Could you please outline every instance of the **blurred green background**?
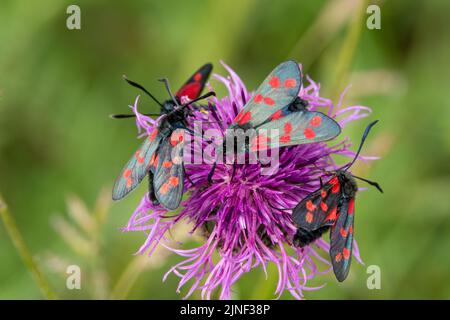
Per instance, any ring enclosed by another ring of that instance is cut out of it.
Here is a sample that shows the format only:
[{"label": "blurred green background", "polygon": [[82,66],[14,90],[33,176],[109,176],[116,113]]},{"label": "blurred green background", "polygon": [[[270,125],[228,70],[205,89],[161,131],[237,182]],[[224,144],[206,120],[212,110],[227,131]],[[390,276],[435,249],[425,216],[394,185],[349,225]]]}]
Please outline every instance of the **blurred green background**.
[{"label": "blurred green background", "polygon": [[[274,66],[291,57],[304,64],[304,71],[322,84],[323,95],[334,98],[346,84],[353,84],[344,103],[367,105],[373,108],[373,118],[348,125],[343,133],[358,140],[365,125],[372,119],[381,119],[367,145],[366,154],[382,156],[382,160],[356,166],[357,173],[379,182],[385,190],[384,196],[372,190],[358,194],[356,235],[365,265],[378,265],[381,269],[381,290],[368,290],[366,267],[354,262],[348,279],[340,285],[332,275],[317,277],[311,285],[327,284],[324,289],[305,293],[308,299],[357,299],[450,298],[450,125],[450,49],[448,17],[450,3],[443,1],[355,1],[351,0],[321,1],[286,0],[170,1],[75,1],[81,7],[81,30],[68,30],[66,8],[73,1],[43,0],[38,2],[2,0],[0,4],[0,190],[29,248],[59,297],[72,299],[93,298],[178,299],[176,292],[177,278],[171,275],[165,284],[161,284],[162,274],[180,258],[168,255],[162,250],[150,261],[132,256],[146,238],[143,233],[123,233],[118,229],[124,226],[145,190],[142,186],[127,199],[108,207],[109,192],[115,177],[138,144],[134,121],[113,121],[108,118],[109,113],[126,113],[137,92],[122,81],[122,73],[140,81],[162,100],[167,96],[163,87],[156,79],[166,75],[177,88],[197,68],[205,62],[214,62],[216,72],[225,73],[218,61],[223,60],[238,72],[249,88],[255,88]],[[23,263],[1,223],[0,228],[0,298],[42,299],[42,295]],[[266,281],[259,269],[243,277],[234,288],[234,298],[272,299],[276,284],[276,271]],[[83,270],[82,290],[66,290],[65,267],[69,264],[79,265]],[[374,3],[381,7],[381,30],[367,30],[365,7]],[[143,96],[140,110],[157,111],[156,106]],[[91,209],[86,214],[82,201]]]}]

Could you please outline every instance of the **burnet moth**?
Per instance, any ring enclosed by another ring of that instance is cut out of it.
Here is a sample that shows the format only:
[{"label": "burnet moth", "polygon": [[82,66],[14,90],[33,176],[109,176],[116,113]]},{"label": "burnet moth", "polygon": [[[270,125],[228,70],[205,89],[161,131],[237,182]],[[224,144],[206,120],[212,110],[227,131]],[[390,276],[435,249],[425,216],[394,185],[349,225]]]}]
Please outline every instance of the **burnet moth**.
[{"label": "burnet moth", "polygon": [[[173,210],[179,206],[182,197],[184,185],[183,148],[185,131],[191,131],[188,127],[187,118],[192,110],[188,107],[195,107],[190,104],[215,94],[210,92],[200,97],[200,95],[212,70],[212,64],[205,64],[188,80],[174,96],[171,91],[167,79],[160,79],[165,83],[170,99],[161,104],[154,96],[143,87],[135,82],[125,78],[129,84],[146,92],[161,108],[161,117],[156,127],[146,139],[130,160],[126,164],[115,182],[112,194],[113,200],[120,200],[135,188],[148,173],[149,179],[149,198],[155,205],[162,204],[166,209]],[[112,115],[113,118],[131,118],[135,115],[120,115]],[[181,106],[181,99],[184,95],[191,100],[187,103]]]},{"label": "burnet moth", "polygon": [[329,229],[331,229],[330,234],[330,251],[329,251],[334,273],[338,281],[343,282],[348,275],[351,262],[354,230],[354,208],[355,198],[358,188],[355,178],[366,182],[374,186],[381,192],[383,192],[378,183],[352,175],[348,170],[354,163],[357,159],[366,138],[370,130],[378,121],[378,120],[368,125],[364,133],[358,150],[353,160],[348,164],[335,171],[325,173],[333,176],[317,190],[311,193],[307,196],[293,209],[292,218],[298,228],[293,240],[294,244],[299,247],[303,247],[311,243],[322,236]]},{"label": "burnet moth", "polygon": [[[254,129],[255,133],[245,148],[237,148],[236,153],[254,152],[265,149],[303,144],[331,140],[340,134],[341,128],[337,122],[323,113],[315,111],[309,111],[307,102],[298,96],[302,83],[302,74],[297,61],[290,60],[280,64],[269,74],[256,91],[252,99],[248,101],[229,127],[228,129],[235,130],[240,129],[244,131]],[[224,148],[229,137],[225,136],[223,145],[219,147],[218,154],[222,154]],[[209,181],[211,182],[216,164],[215,161],[209,175]],[[276,132],[270,137],[266,136],[268,132]],[[270,131],[275,128],[278,131]]]}]

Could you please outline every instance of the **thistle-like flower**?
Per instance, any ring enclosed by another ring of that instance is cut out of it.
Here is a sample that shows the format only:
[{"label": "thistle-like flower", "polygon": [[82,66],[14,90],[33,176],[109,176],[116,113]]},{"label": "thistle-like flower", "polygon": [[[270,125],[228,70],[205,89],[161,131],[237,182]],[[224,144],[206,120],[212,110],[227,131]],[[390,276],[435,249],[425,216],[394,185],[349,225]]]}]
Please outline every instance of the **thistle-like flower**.
[{"label": "thistle-like flower", "polygon": [[[147,239],[138,252],[151,254],[158,245],[163,245],[184,259],[171,268],[163,279],[172,273],[180,278],[178,291],[189,282],[193,283],[188,290],[186,297],[190,296],[196,289],[201,290],[201,297],[208,300],[214,290],[219,290],[219,299],[230,299],[232,286],[243,274],[260,266],[265,272],[268,263],[274,263],[278,269],[278,283],[274,294],[279,297],[286,289],[297,299],[302,299],[304,290],[318,289],[309,287],[307,282],[318,274],[330,272],[330,264],[320,251],[329,252],[329,244],[321,238],[305,248],[296,248],[291,241],[297,229],[291,218],[291,211],[285,209],[293,208],[307,195],[321,186],[319,178],[324,170],[334,170],[338,168],[331,156],[339,155],[351,158],[355,155],[349,148],[350,144],[348,138],[332,145],[323,142],[280,148],[278,164],[273,174],[261,175],[261,163],[245,164],[218,164],[214,176],[214,183],[209,184],[208,175],[211,170],[211,163],[186,164],[185,191],[189,191],[179,213],[170,215],[162,206],[154,206],[146,194],[124,229],[124,231],[146,231]],[[225,130],[252,96],[236,73],[225,65],[229,77],[214,75],[214,79],[225,85],[229,96],[209,99],[209,113],[196,111],[190,121],[203,121],[203,129]],[[371,113],[371,109],[363,106],[341,107],[342,98],[335,106],[331,100],[319,96],[320,86],[307,76],[307,84],[300,89],[299,97],[308,102],[308,110],[319,110],[336,119],[342,128],[348,123],[366,117]],[[186,221],[192,225],[192,232],[199,231],[205,239],[203,244],[193,249],[174,249],[164,234],[180,221]],[[137,111],[138,98],[132,109],[137,117],[137,127],[149,134],[156,123]],[[204,140],[200,146],[193,144],[193,153],[199,152],[208,142]],[[357,260],[361,262],[356,242],[353,253]],[[359,156],[365,161],[374,158]]]}]

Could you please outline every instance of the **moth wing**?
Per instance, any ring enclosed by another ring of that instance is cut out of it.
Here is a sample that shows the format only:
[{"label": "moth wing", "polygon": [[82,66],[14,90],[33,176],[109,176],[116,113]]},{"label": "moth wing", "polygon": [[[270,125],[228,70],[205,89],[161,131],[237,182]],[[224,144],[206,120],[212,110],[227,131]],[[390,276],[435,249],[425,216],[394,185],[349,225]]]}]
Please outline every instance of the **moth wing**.
[{"label": "moth wing", "polygon": [[116,180],[113,188],[112,197],[113,200],[119,200],[126,196],[130,192],[140,183],[147,173],[152,160],[154,158],[162,137],[159,133],[157,128],[155,128],[152,133],[148,136],[134,155],[126,164]]},{"label": "moth wing", "polygon": [[348,275],[350,267],[352,254],[353,241],[354,211],[354,198],[352,198],[348,201],[345,201],[342,205],[335,225],[332,227],[330,235],[330,256],[333,266],[333,270],[338,281],[343,282]]},{"label": "moth wing", "polygon": [[198,69],[188,80],[178,91],[175,96],[179,99],[183,96],[187,96],[191,100],[198,98],[204,87],[211,73],[213,67],[211,63],[207,63]]},{"label": "moth wing", "polygon": [[304,110],[304,111],[293,112],[286,116],[276,120],[269,121],[257,128],[255,136],[250,143],[250,150],[255,151],[265,148],[270,148],[296,145],[331,140],[340,134],[341,128],[335,120],[320,112]]},{"label": "moth wing", "polygon": [[154,194],[155,194],[157,200],[166,208],[170,210],[174,210],[180,205],[184,187],[183,151],[184,143],[179,139],[180,135],[184,137],[184,129],[176,129],[169,138],[162,142],[158,152],[158,160],[153,179]]},{"label": "moth wing", "polygon": [[248,123],[255,127],[263,123],[273,114],[284,107],[289,105],[297,97],[301,87],[301,72],[298,63],[292,60],[290,60],[280,64],[269,74],[256,91],[254,97],[246,103],[243,109],[234,120],[231,128]]},{"label": "moth wing", "polygon": [[338,180],[332,178],[321,188],[314,192],[313,192],[306,197],[294,208],[292,216],[293,220],[299,228],[310,231],[316,230],[322,227],[331,226],[336,222],[337,216],[337,209],[340,198],[340,192],[336,192],[335,183]]}]

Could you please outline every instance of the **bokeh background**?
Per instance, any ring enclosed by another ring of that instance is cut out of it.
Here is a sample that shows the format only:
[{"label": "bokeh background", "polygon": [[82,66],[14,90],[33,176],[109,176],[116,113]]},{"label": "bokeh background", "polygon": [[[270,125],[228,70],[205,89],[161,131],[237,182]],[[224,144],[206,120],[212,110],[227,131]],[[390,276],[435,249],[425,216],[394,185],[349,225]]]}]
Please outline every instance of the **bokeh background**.
[{"label": "bokeh background", "polygon": [[[0,191],[27,246],[53,289],[60,298],[77,299],[88,298],[178,299],[183,297],[175,292],[177,280],[173,275],[162,285],[161,277],[178,258],[160,249],[151,260],[133,255],[145,238],[144,234],[120,232],[145,190],[144,186],[119,203],[109,204],[110,188],[123,164],[138,145],[133,121],[112,121],[108,114],[126,112],[137,92],[122,81],[122,73],[140,81],[162,100],[166,97],[165,89],[155,80],[163,75],[169,77],[174,87],[181,85],[193,71],[205,62],[214,62],[216,72],[224,74],[221,59],[237,71],[249,88],[255,88],[274,66],[291,57],[303,63],[305,72],[321,83],[324,95],[335,99],[346,85],[352,84],[344,104],[363,104],[373,108],[373,119],[381,119],[370,138],[364,154],[381,156],[383,160],[355,166],[356,173],[380,182],[386,191],[383,195],[371,189],[358,195],[356,233],[365,266],[353,263],[349,278],[340,285],[331,274],[316,278],[311,285],[327,284],[323,289],[306,293],[307,299],[359,299],[450,298],[450,89],[450,49],[448,17],[450,3],[443,1],[357,1],[353,0],[315,1],[286,0],[160,1],[73,1],[43,0],[38,2],[2,0],[0,4]],[[44,297],[7,233],[4,223],[0,223],[0,298],[40,299]],[[243,277],[234,288],[235,299],[272,299],[276,283],[276,271],[272,267],[267,281],[259,269]],[[66,290],[66,267],[72,263],[82,268],[82,290]],[[367,4],[378,4],[381,9],[381,30],[367,30]],[[66,8],[75,2],[81,9],[81,30],[68,30]],[[381,267],[381,290],[369,290],[366,285],[368,264]],[[348,125],[343,134],[358,140],[369,119]],[[150,112],[158,110],[151,101],[143,97],[141,107]]]}]

